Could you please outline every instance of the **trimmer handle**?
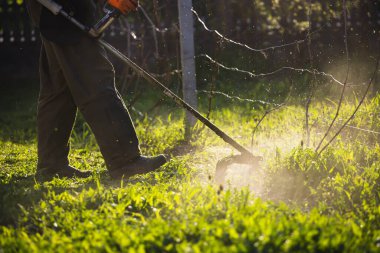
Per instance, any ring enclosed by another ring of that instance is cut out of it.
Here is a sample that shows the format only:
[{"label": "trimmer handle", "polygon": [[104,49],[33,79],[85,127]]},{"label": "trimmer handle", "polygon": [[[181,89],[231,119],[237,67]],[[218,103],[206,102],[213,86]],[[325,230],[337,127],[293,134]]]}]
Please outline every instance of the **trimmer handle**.
[{"label": "trimmer handle", "polygon": [[112,8],[110,9],[105,9],[106,11],[106,15],[95,24],[92,29],[93,29],[95,36],[96,34],[98,35],[93,37],[99,37],[104,31],[106,29],[114,22],[116,18],[118,18],[121,14],[121,13],[118,9]]}]

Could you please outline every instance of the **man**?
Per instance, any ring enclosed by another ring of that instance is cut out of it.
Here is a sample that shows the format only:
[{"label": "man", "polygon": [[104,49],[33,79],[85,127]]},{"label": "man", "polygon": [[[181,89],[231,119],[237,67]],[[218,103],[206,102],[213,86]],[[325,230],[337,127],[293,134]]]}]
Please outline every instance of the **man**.
[{"label": "man", "polygon": [[[105,51],[96,40],[88,36],[60,15],[55,16],[35,0],[27,0],[28,8],[33,22],[40,30],[42,41],[42,46],[40,58],[40,90],[38,102],[37,128],[38,136],[38,161],[36,177],[41,178],[51,178],[55,176],[71,178],[75,176],[81,178],[90,176],[91,172],[77,170],[68,164],[69,139],[76,116],[77,108],[82,113],[86,121],[92,129],[111,176],[117,179],[147,172],[157,169],[166,162],[165,156],[146,157],[141,155],[137,136],[129,114],[120,96],[115,87],[113,66],[107,58]],[[79,21],[87,25],[94,25],[95,6],[91,0],[55,0],[60,4]],[[131,10],[137,7],[137,0],[121,0]]]}]

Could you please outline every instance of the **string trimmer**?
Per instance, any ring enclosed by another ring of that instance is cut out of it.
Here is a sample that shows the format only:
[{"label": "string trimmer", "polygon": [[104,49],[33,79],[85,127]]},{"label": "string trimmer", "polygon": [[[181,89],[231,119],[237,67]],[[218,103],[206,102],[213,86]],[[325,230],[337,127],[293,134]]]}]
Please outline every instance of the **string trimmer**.
[{"label": "string trimmer", "polygon": [[229,165],[235,163],[251,165],[253,168],[262,158],[259,156],[255,156],[249,151],[215,125],[202,115],[195,109],[174,93],[150,74],[108,43],[101,39],[100,37],[104,30],[112,24],[115,19],[126,12],[121,0],[107,0],[107,4],[106,13],[104,17],[92,27],[87,26],[83,24],[76,19],[63,9],[61,5],[51,0],[36,0],[40,3],[55,15],[61,15],[63,16],[91,37],[98,40],[99,43],[107,50],[130,67],[151,84],[160,89],[166,96],[170,98],[178,105],[184,108],[221,138],[241,153],[240,155],[230,156],[221,160],[217,164],[215,178],[217,183],[223,183],[225,179],[226,171]]}]

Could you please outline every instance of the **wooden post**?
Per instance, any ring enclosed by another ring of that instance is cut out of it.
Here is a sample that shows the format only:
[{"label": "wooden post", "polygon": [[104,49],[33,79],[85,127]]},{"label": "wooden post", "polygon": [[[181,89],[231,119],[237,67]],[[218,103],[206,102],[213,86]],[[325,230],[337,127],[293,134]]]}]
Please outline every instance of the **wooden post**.
[{"label": "wooden post", "polygon": [[[183,97],[186,102],[190,104],[193,108],[197,109],[196,81],[195,65],[194,52],[194,28],[192,10],[191,12],[192,4],[192,0],[178,0],[179,19],[180,31],[181,62],[182,68],[183,90]],[[191,113],[186,112],[186,118],[185,122],[186,134],[189,134],[189,132],[196,122],[196,118],[190,114]]]}]

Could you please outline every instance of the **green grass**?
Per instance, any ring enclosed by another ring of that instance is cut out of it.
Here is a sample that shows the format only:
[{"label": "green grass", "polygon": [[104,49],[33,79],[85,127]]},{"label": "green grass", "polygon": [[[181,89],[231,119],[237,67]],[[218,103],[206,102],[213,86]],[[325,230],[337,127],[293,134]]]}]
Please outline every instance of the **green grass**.
[{"label": "green grass", "polygon": [[[166,108],[157,109],[155,114],[135,121],[143,152],[150,155],[165,152],[172,156],[172,160],[159,171],[120,182],[111,180],[92,136],[83,120],[79,118],[72,139],[71,163],[81,169],[91,169],[95,173],[88,179],[58,179],[41,184],[34,180],[36,160],[36,146],[34,125],[35,111],[31,99],[16,107],[12,106],[1,112],[0,157],[0,252],[233,252],[379,252],[380,248],[380,148],[378,135],[349,128],[319,157],[313,150],[302,145],[303,122],[304,112],[302,106],[294,105],[284,107],[268,115],[257,130],[251,147],[251,132],[264,111],[253,110],[250,106],[238,105],[213,110],[210,118],[245,146],[264,157],[264,161],[251,177],[247,178],[243,168],[232,168],[228,174],[229,184],[223,187],[213,184],[213,177],[216,161],[234,152],[231,148],[209,131],[199,126],[189,142],[185,142],[181,113],[178,109],[169,116]],[[316,145],[334,114],[334,108],[328,100],[313,104],[311,113],[312,131],[311,146]],[[366,102],[350,125],[380,132],[380,96]],[[354,108],[354,103],[344,103],[341,119],[347,118]],[[224,104],[224,99],[218,99],[216,103]],[[14,100],[2,101],[6,105]]]}]

